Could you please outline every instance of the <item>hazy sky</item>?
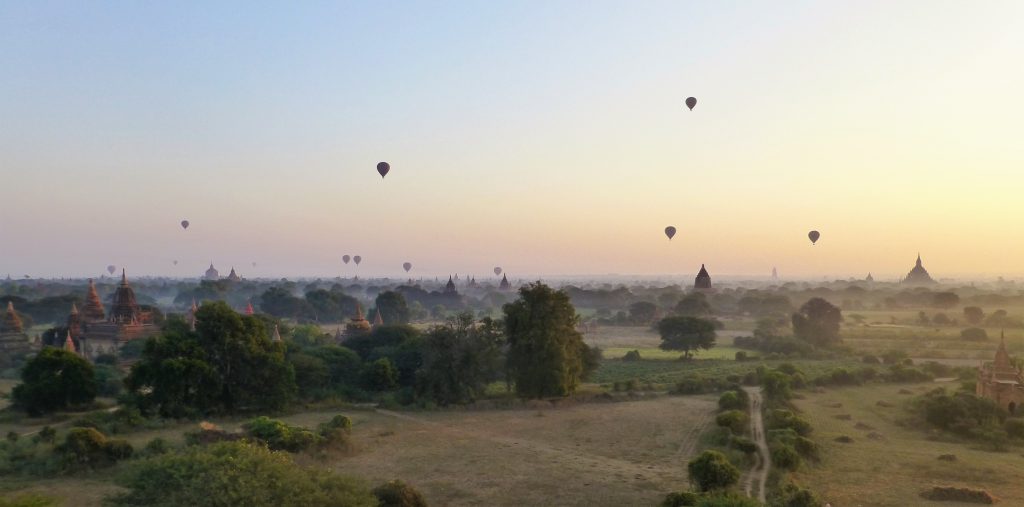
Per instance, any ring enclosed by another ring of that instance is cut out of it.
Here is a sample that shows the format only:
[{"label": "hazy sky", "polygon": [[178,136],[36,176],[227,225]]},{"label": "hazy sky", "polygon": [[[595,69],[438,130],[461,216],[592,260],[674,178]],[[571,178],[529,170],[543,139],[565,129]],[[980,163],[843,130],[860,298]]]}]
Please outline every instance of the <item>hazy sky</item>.
[{"label": "hazy sky", "polygon": [[[675,273],[690,280],[703,261],[714,274],[765,275],[776,265],[784,276],[899,276],[911,267],[918,250],[935,276],[1024,274],[1024,1],[701,2],[580,0],[520,2],[44,2],[0,1],[0,275],[88,275],[114,263],[138,274],[195,275],[212,261],[224,272],[234,264],[244,276],[400,274],[403,260],[414,263],[414,274],[473,273],[482,278],[497,264],[513,274]],[[345,253],[365,258],[358,270],[339,261]],[[393,167],[383,182],[374,169],[381,159]],[[671,244],[662,233],[666,224],[680,229]],[[805,235],[819,229],[823,239],[812,248]],[[691,113],[682,102],[690,94],[700,101]],[[186,232],[177,225],[185,217],[193,224]]]}]

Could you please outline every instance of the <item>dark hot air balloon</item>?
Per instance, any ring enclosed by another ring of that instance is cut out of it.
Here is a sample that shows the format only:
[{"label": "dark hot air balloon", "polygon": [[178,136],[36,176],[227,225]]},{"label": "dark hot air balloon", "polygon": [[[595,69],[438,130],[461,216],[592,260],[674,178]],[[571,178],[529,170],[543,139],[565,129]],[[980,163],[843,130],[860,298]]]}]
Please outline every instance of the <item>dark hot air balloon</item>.
[{"label": "dark hot air balloon", "polygon": [[383,179],[390,170],[390,165],[386,162],[381,162],[377,164],[377,170]]},{"label": "dark hot air balloon", "polygon": [[177,266],[178,262],[177,260],[173,260],[172,262],[175,266],[176,264]]},{"label": "dark hot air balloon", "polygon": [[500,275],[502,271],[502,268],[500,267],[495,267],[493,270],[494,274],[496,275]]},{"label": "dark hot air balloon", "polygon": [[412,266],[412,264],[408,262],[405,262],[403,265],[403,269],[407,272],[409,272],[411,270]]},{"label": "dark hot air balloon", "polygon": [[685,102],[690,111],[696,106],[697,100],[695,97],[688,97]]},{"label": "dark hot air balloon", "polygon": [[343,255],[342,259],[345,264],[347,264],[350,262],[351,258],[349,255]]},{"label": "dark hot air balloon", "polygon": [[188,220],[182,220],[180,223],[180,224],[183,229],[187,229],[189,227],[190,223]]},{"label": "dark hot air balloon", "polygon": [[813,230],[808,233],[808,238],[811,240],[812,244],[816,244],[817,240],[820,238],[820,234],[817,230]]},{"label": "dark hot air balloon", "polygon": [[671,240],[677,232],[675,227],[673,226],[667,226],[664,231],[669,240]]},{"label": "dark hot air balloon", "polygon": [[357,264],[355,265],[359,265],[362,259],[361,256],[357,255],[353,257],[352,256],[352,260]]},{"label": "dark hot air balloon", "polygon": [[115,272],[116,268],[114,265],[108,265],[106,269],[107,269],[108,273],[112,274]]},{"label": "dark hot air balloon", "polygon": [[256,262],[252,262],[251,264],[253,265],[251,266],[255,268],[257,264]]}]

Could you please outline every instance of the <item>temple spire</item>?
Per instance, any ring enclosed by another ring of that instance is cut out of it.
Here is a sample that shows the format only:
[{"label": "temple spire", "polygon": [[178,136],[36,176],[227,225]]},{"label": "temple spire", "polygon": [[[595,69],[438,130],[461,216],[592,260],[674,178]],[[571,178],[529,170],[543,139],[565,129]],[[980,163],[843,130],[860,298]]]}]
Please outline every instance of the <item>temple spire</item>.
[{"label": "temple spire", "polygon": [[70,331],[68,331],[66,337],[63,348],[65,350],[72,353],[77,353]]},{"label": "temple spire", "polygon": [[272,341],[276,343],[282,342],[282,339],[279,331],[279,327],[276,323],[274,327],[274,332],[272,337]]}]

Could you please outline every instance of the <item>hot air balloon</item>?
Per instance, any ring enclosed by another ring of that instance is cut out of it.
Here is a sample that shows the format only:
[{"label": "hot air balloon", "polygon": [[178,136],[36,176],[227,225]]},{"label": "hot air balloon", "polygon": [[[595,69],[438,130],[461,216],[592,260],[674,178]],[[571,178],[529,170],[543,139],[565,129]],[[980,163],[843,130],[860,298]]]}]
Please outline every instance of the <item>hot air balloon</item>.
[{"label": "hot air balloon", "polygon": [[409,272],[411,270],[412,266],[412,264],[408,262],[405,262],[403,265],[403,269],[407,272]]},{"label": "hot air balloon", "polygon": [[253,265],[251,266],[255,268],[257,264],[256,262],[252,262],[251,264]]},{"label": "hot air balloon", "polygon": [[808,233],[808,238],[812,241],[812,245],[817,243],[815,242],[820,238],[820,234],[817,230],[813,230]]},{"label": "hot air balloon", "polygon": [[688,97],[685,102],[690,111],[696,106],[697,100],[695,97]]},{"label": "hot air balloon", "polygon": [[675,227],[673,226],[667,226],[664,231],[669,240],[671,240],[677,232]]},{"label": "hot air balloon", "polygon": [[357,264],[355,265],[359,265],[362,259],[361,256],[357,255],[353,257],[352,256],[352,260]]},{"label": "hot air balloon", "polygon": [[114,265],[108,265],[106,269],[107,269],[108,273],[112,274],[111,275],[115,272],[116,268]]},{"label": "hot air balloon", "polygon": [[383,179],[390,170],[390,165],[386,162],[381,162],[377,164],[377,170]]},{"label": "hot air balloon", "polygon": [[177,265],[178,263],[178,261],[176,260],[174,260],[172,261],[173,265]]},{"label": "hot air balloon", "polygon": [[342,259],[345,264],[348,264],[351,259],[351,257],[350,256],[346,254],[347,255],[343,255]]},{"label": "hot air balloon", "polygon": [[500,267],[495,267],[493,270],[493,271],[496,276],[501,274],[502,270],[502,268]]},{"label": "hot air balloon", "polygon": [[180,223],[180,224],[183,229],[187,229],[189,227],[190,223],[188,220],[182,220]]}]

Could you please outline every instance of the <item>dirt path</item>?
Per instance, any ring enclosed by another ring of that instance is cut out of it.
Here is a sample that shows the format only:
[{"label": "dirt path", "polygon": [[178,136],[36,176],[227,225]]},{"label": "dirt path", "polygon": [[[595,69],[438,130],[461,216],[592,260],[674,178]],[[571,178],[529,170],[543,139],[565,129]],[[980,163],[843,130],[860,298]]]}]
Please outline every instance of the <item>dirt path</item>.
[{"label": "dirt path", "polygon": [[766,500],[766,484],[771,465],[770,455],[765,434],[762,413],[762,400],[760,387],[743,387],[749,395],[750,403],[751,429],[751,435],[758,447],[757,462],[747,475],[744,486],[744,490],[748,496],[753,497],[756,491],[756,497],[763,504]]}]

